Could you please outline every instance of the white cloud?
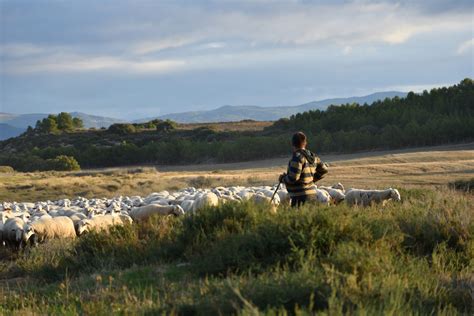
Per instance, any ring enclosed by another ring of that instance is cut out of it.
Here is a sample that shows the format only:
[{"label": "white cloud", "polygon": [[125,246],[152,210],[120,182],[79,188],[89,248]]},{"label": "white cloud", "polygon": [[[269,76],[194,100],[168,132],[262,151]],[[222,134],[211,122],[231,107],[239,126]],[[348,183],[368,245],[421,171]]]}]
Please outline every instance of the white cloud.
[{"label": "white cloud", "polygon": [[223,48],[227,45],[223,42],[209,42],[211,43],[207,43],[202,45],[201,44],[199,48],[204,49],[218,49]]},{"label": "white cloud", "polygon": [[422,84],[418,84],[396,85],[386,86],[374,88],[369,92],[372,93],[382,91],[394,91],[409,92],[411,91],[417,93],[423,92],[425,90],[429,91],[434,88],[444,87],[451,86],[454,84],[457,84],[457,82],[441,82],[443,83]]},{"label": "white cloud", "polygon": [[123,71],[131,73],[152,73],[157,74],[171,72],[183,68],[187,62],[180,60],[141,60],[125,59],[108,56],[99,56],[85,57],[78,55],[56,55],[28,61],[18,61],[10,63],[2,70],[6,73],[13,74],[48,73],[83,72],[96,71]]},{"label": "white cloud", "polygon": [[39,46],[28,43],[11,43],[4,45],[0,46],[0,55],[6,56],[9,57],[19,57],[35,55],[42,53],[44,53],[47,49],[43,46]]},{"label": "white cloud", "polygon": [[458,55],[462,55],[466,53],[471,52],[471,55],[474,45],[474,38],[471,38],[471,39],[464,42],[460,44],[456,51]]},{"label": "white cloud", "polygon": [[[4,45],[1,50],[4,57],[3,66],[9,73],[58,72],[79,72],[118,69],[139,73],[163,73],[186,69],[226,67],[278,60],[281,56],[279,49],[286,49],[285,54],[292,50],[305,49],[309,50],[337,48],[345,55],[353,55],[353,47],[368,47],[382,44],[401,45],[417,35],[431,32],[467,30],[471,29],[472,17],[469,12],[446,12],[431,14],[395,3],[358,1],[341,4],[313,5],[275,1],[271,6],[263,6],[265,10],[248,10],[236,8],[214,10],[194,6],[181,8],[164,15],[165,9],[156,11],[158,16],[154,16],[149,9],[143,17],[138,16],[118,22],[107,24],[107,29],[102,29],[101,34],[106,37],[105,42],[79,42],[64,46],[34,45],[30,43],[14,43]],[[458,47],[457,54],[462,54],[472,49],[473,41],[469,40]],[[256,5],[250,2],[245,5]],[[235,56],[242,59],[236,61]]]},{"label": "white cloud", "polygon": [[154,40],[156,41],[150,40],[140,42],[132,46],[131,52],[135,54],[141,55],[159,52],[163,50],[182,47],[183,46],[194,43],[196,40],[196,38],[189,36],[185,37],[176,37]]},{"label": "white cloud", "polygon": [[350,46],[345,46],[342,51],[343,55],[349,55],[352,51],[352,47]]}]

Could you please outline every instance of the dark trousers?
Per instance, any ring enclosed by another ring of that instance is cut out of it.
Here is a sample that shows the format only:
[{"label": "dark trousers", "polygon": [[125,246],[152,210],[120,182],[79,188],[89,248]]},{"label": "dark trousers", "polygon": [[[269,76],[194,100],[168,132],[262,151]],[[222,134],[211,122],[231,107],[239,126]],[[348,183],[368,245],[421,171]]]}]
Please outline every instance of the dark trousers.
[{"label": "dark trousers", "polygon": [[292,197],[291,200],[291,207],[299,207],[307,202],[310,203],[316,201],[316,195],[304,195],[302,196]]}]

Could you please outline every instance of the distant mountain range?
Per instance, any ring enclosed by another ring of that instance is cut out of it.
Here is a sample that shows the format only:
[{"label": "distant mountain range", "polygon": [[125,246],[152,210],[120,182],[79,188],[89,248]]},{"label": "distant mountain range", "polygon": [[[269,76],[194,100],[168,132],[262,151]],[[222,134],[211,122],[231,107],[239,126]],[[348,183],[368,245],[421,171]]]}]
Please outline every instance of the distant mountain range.
[{"label": "distant mountain range", "polygon": [[181,123],[221,122],[234,121],[238,121],[246,119],[250,119],[260,121],[273,121],[283,117],[288,117],[294,114],[311,110],[326,110],[329,105],[339,105],[349,103],[370,104],[375,101],[387,98],[392,98],[396,96],[401,97],[405,97],[408,93],[396,91],[388,91],[386,92],[379,92],[364,96],[357,97],[339,98],[326,99],[295,106],[280,106],[268,107],[244,105],[240,106],[234,106],[226,105],[213,110],[184,112],[168,114],[160,116],[141,119],[134,121],[139,123],[149,121],[153,119],[169,119]]},{"label": "distant mountain range", "polygon": [[[1,140],[17,136],[24,132],[28,126],[35,126],[37,120],[41,120],[49,115],[45,113],[21,114],[0,113],[0,140]],[[107,127],[115,123],[121,123],[126,122],[123,120],[106,117],[91,115],[79,112],[71,112],[70,114],[74,117],[78,117],[82,119],[86,128],[96,128]]]},{"label": "distant mountain range", "polygon": [[[375,101],[387,98],[400,97],[405,97],[407,93],[395,91],[390,91],[386,92],[380,92],[364,96],[356,97],[326,99],[294,106],[277,106],[269,107],[240,105],[236,106],[227,105],[212,110],[175,113],[154,117],[139,119],[132,122],[138,123],[145,122],[155,119],[169,119],[181,123],[225,122],[236,121],[240,121],[246,119],[250,119],[258,121],[273,121],[283,117],[288,117],[294,114],[311,110],[325,110],[330,105],[339,105],[349,103],[370,104]],[[20,114],[0,113],[0,140],[17,136],[24,132],[28,126],[35,126],[37,120],[41,120],[49,115],[45,113]],[[107,117],[91,115],[79,112],[71,112],[72,117],[78,117],[82,119],[86,128],[96,128],[107,127],[115,123],[124,123],[124,120]]]},{"label": "distant mountain range", "polygon": [[9,124],[0,123],[0,140],[6,139],[8,138],[15,137],[19,135],[24,132],[24,129],[8,125]]}]

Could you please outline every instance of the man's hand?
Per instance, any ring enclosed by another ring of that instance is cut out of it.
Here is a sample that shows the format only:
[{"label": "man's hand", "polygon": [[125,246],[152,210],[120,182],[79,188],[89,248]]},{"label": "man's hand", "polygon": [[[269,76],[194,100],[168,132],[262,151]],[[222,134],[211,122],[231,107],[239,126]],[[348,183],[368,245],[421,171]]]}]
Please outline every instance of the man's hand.
[{"label": "man's hand", "polygon": [[286,173],[284,173],[280,175],[279,178],[279,182],[284,182],[284,178],[286,177]]}]

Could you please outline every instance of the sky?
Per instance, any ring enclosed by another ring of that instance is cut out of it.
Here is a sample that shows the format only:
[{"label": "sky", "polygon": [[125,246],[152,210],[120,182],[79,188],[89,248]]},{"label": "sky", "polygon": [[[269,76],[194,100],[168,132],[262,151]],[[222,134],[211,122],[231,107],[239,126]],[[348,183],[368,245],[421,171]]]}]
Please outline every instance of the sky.
[{"label": "sky", "polygon": [[257,0],[253,1],[199,0],[177,1],[114,0],[88,1],[17,0],[11,1],[0,0],[0,112],[17,113],[57,113],[63,111],[75,111],[126,119],[133,119],[186,111],[211,109],[224,105],[249,105],[274,106],[295,105],[331,97],[361,96],[380,91],[418,91],[457,83],[467,77],[474,78],[474,6],[471,0],[374,1],[366,0],[287,1]]}]

